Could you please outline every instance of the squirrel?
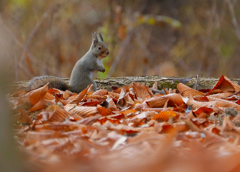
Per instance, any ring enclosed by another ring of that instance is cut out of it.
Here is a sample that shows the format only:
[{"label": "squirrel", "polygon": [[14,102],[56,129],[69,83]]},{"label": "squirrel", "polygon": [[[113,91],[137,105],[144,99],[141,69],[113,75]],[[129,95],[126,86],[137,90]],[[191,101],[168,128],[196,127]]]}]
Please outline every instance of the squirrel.
[{"label": "squirrel", "polygon": [[49,88],[56,88],[64,91],[69,89],[71,91],[77,93],[81,92],[83,89],[87,88],[88,85],[93,84],[93,90],[96,91],[97,89],[97,85],[95,81],[93,79],[93,75],[99,71],[101,72],[105,72],[105,69],[102,63],[103,58],[107,57],[109,53],[108,47],[105,43],[102,36],[99,32],[94,32],[92,35],[92,43],[90,48],[88,52],[79,60],[78,60],[73,69],[70,77],[69,84],[65,83],[61,78],[52,76],[45,76],[35,77],[31,80],[29,82],[27,86],[26,91],[30,91],[34,89],[38,88],[49,83]]}]

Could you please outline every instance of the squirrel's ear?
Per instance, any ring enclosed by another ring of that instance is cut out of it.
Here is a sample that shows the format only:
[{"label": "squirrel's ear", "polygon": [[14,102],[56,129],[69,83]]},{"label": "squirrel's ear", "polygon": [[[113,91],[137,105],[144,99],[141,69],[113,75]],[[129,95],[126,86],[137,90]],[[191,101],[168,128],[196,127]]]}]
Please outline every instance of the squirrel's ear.
[{"label": "squirrel's ear", "polygon": [[104,42],[103,38],[101,34],[102,33],[97,32],[97,37],[99,41],[103,41]]},{"label": "squirrel's ear", "polygon": [[98,40],[96,32],[95,31],[92,35],[92,46],[95,47],[96,47],[96,46],[98,42]]}]

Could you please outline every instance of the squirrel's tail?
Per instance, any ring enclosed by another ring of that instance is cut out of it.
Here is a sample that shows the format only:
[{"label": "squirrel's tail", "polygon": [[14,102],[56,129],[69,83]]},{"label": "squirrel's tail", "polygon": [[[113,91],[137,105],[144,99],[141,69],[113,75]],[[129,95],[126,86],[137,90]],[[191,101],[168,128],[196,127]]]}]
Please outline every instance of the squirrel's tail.
[{"label": "squirrel's tail", "polygon": [[40,77],[35,77],[31,80],[29,82],[26,88],[26,91],[30,91],[38,88],[47,84],[48,82],[49,84],[49,88],[57,88],[57,89],[65,91],[65,90],[69,89],[69,85],[62,80],[61,78],[53,76],[38,76]]}]

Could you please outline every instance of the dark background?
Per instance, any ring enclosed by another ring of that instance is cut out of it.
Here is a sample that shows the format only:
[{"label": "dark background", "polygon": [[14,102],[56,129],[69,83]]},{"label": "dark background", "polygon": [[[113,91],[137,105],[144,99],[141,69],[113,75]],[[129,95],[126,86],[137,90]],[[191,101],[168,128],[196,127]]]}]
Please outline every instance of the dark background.
[{"label": "dark background", "polygon": [[[49,1],[37,0],[0,0],[0,26],[6,33],[10,35],[11,47],[11,55],[8,59],[11,64],[8,69],[14,72],[14,76],[11,80],[28,80],[35,76],[42,75],[53,75],[63,77],[69,77],[72,69],[77,60],[87,52],[91,43],[91,33],[95,31],[100,31],[103,35],[105,41],[108,45],[110,50],[110,54],[104,61],[104,65],[107,70],[104,74],[99,73],[97,77],[118,76],[136,76],[149,75],[172,76],[192,76],[197,75],[208,77],[219,77],[223,74],[231,78],[235,77],[239,77],[240,69],[240,28],[240,1],[236,0],[127,0],[54,0]],[[0,44],[6,44],[0,40]]]}]

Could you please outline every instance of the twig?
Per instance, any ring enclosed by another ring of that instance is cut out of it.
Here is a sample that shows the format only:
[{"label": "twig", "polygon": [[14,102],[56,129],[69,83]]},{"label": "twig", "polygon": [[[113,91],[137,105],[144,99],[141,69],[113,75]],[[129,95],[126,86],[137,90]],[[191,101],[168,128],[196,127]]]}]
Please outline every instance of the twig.
[{"label": "twig", "polygon": [[31,41],[34,35],[38,29],[41,23],[44,21],[48,14],[47,11],[45,12],[44,13],[34,27],[32,31],[28,37],[28,38],[25,44],[24,45],[23,51],[21,56],[19,64],[22,64],[24,57],[25,52],[26,52]]},{"label": "twig", "polygon": [[234,10],[231,0],[226,0],[226,1],[228,4],[229,10],[232,18],[232,22],[236,30],[237,36],[240,41],[240,29],[239,29],[235,14],[234,15]]},{"label": "twig", "polygon": [[[10,36],[19,47],[19,48],[23,50],[24,48],[24,47],[23,43],[20,42],[11,30],[4,22],[2,19],[1,14],[0,15],[0,23],[2,27],[3,25],[3,29],[4,28],[6,32],[8,32]],[[38,60],[30,53],[28,53],[28,55],[31,61],[40,68],[43,69],[41,62],[42,64],[42,62]],[[23,65],[22,64],[18,64],[17,62],[17,58],[18,57],[14,56],[14,60],[16,65],[15,68],[16,69],[17,69],[17,64],[23,69],[25,69]],[[54,75],[59,75],[60,73],[60,71],[56,69],[56,70],[50,68],[51,73],[56,74]],[[16,79],[18,79],[18,72],[16,71]],[[27,72],[30,77],[31,74]]]},{"label": "twig", "polygon": [[133,30],[131,30],[128,34],[126,39],[122,42],[122,45],[119,51],[119,52],[116,57],[112,65],[111,66],[110,71],[109,69],[108,77],[111,77],[113,73],[114,72],[116,67],[122,56],[124,52],[124,51],[129,43],[133,33]]},{"label": "twig", "polygon": [[197,90],[197,86],[199,77],[199,75],[197,75],[196,78],[195,90]]}]

